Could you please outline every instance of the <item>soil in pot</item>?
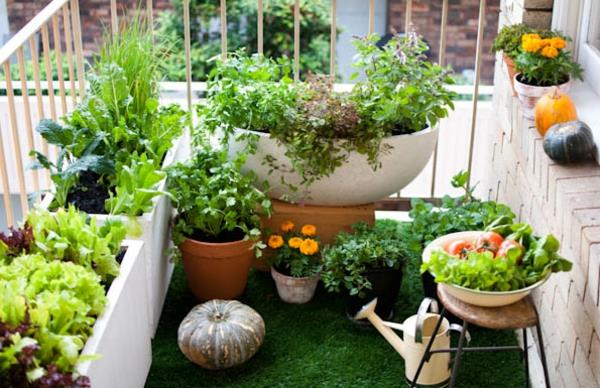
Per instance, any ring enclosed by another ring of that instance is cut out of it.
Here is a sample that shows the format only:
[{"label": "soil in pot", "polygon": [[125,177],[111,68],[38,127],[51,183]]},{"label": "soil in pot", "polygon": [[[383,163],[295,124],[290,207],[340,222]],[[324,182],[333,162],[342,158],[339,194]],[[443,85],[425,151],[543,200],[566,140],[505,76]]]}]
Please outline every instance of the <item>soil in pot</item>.
[{"label": "soil in pot", "polygon": [[[235,241],[223,242],[206,242],[188,238],[179,246],[189,288],[198,299],[203,301],[214,299],[235,299],[242,295],[246,286],[248,274],[255,253],[253,247],[255,241],[239,239]],[[219,236],[218,240],[222,240],[226,236]]]},{"label": "soil in pot", "polygon": [[74,206],[80,210],[90,214],[107,214],[104,206],[106,201],[110,195],[110,190],[106,185],[99,181],[100,177],[98,174],[90,171],[86,171],[81,173],[78,183],[72,188],[67,197],[67,203]]},{"label": "soil in pot", "polygon": [[364,299],[354,295],[350,295],[346,292],[345,296],[346,304],[346,314],[352,321],[362,325],[370,325],[367,321],[357,321],[353,318],[359,310],[373,299],[378,298],[377,305],[375,311],[382,319],[387,320],[392,318],[394,306],[401,286],[403,273],[402,268],[396,269],[384,268],[386,269],[373,269],[368,271],[366,276],[372,285],[372,289],[366,290]]},{"label": "soil in pot", "polygon": [[318,274],[308,277],[293,277],[287,270],[279,268],[271,267],[271,274],[275,282],[279,297],[286,303],[299,304],[303,304],[308,302],[313,298],[319,280],[319,276]]}]

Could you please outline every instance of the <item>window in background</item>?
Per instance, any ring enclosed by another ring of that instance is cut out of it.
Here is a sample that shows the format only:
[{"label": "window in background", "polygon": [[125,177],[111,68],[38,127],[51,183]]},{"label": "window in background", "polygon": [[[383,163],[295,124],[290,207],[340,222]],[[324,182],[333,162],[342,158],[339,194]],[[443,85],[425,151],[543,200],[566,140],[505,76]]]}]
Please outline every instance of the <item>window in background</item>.
[{"label": "window in background", "polygon": [[593,1],[592,3],[591,16],[589,20],[589,23],[587,39],[588,44],[597,49],[600,56],[600,1]]}]

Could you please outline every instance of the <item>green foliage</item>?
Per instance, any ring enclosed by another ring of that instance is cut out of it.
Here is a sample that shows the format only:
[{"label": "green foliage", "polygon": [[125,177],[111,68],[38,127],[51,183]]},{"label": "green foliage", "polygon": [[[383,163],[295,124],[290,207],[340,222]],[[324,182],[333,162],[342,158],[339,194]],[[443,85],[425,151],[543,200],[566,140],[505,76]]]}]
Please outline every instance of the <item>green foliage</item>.
[{"label": "green foliage", "polygon": [[[426,44],[412,32],[407,38],[397,36],[390,40],[383,50],[376,46],[377,35],[357,41],[357,67],[366,74],[366,81],[357,83],[350,93],[333,92],[331,80],[321,77],[310,77],[306,83],[292,83],[289,76],[290,66],[286,57],[276,60],[257,55],[249,57],[238,51],[225,62],[219,61],[211,76],[206,103],[198,108],[201,124],[195,133],[196,143],[204,141],[206,133],[224,133],[223,141],[226,145],[235,133],[237,140],[245,140],[249,142],[248,152],[255,152],[256,134],[238,131],[240,129],[269,133],[270,137],[284,145],[292,166],[286,164],[267,154],[264,161],[272,170],[292,170],[302,177],[301,186],[307,187],[320,178],[330,175],[347,160],[349,153],[356,152],[365,155],[374,170],[378,168],[380,155],[391,150],[383,141],[388,136],[415,132],[433,126],[453,108],[452,98],[456,95],[445,89],[444,83],[452,83],[447,70],[424,60],[423,54],[427,49]],[[282,181],[294,191],[299,188]]]},{"label": "green foliage", "polygon": [[343,287],[352,295],[364,296],[364,289],[371,289],[372,285],[366,277],[366,273],[369,269],[386,268],[400,268],[406,261],[408,257],[408,250],[399,230],[400,226],[397,222],[390,220],[383,222],[378,220],[373,228],[362,222],[353,225],[351,234],[343,232],[337,235],[334,244],[323,251],[323,269],[321,273],[321,277],[327,290],[338,293]]},{"label": "green foliage", "polygon": [[509,240],[515,240],[522,244],[525,249],[525,255],[521,261],[519,250],[509,250],[507,257],[496,258],[492,252],[470,252],[465,259],[453,256],[441,250],[432,252],[430,260],[422,265],[421,272],[430,271],[435,277],[437,283],[450,283],[472,289],[487,291],[509,291],[521,289],[540,281],[553,272],[570,271],[573,264],[558,254],[559,242],[552,234],[542,238],[534,237],[532,227],[526,224],[512,224],[494,228]]},{"label": "green foliage", "polygon": [[129,165],[117,165],[115,196],[111,196],[105,203],[106,209],[110,214],[125,214],[132,217],[138,216],[150,211],[153,205],[153,198],[163,194],[170,195],[169,193],[159,190],[153,189],[166,177],[166,173],[156,169],[154,161],[150,159],[143,153],[140,157],[135,153],[131,155]]},{"label": "green foliage", "polygon": [[[356,84],[351,94],[351,100],[355,102],[361,122],[359,126],[360,130],[369,131],[365,139],[376,143],[392,133],[410,133],[422,130],[428,126],[435,126],[439,119],[447,117],[449,109],[455,109],[452,100],[457,95],[446,89],[444,85],[455,83],[450,75],[452,70],[443,68],[426,60],[424,53],[428,50],[428,45],[412,30],[406,37],[395,35],[381,50],[376,44],[380,38],[376,35],[354,41],[357,51],[355,67],[366,75],[366,80]],[[378,149],[371,149],[370,155]]]},{"label": "green foliage", "polygon": [[163,193],[156,190],[160,176],[165,177],[159,170],[167,152],[182,132],[187,115],[176,105],[158,107],[158,83],[161,77],[160,63],[166,51],[164,47],[153,43],[152,37],[142,19],[135,18],[114,37],[107,33],[89,75],[90,91],[82,102],[64,119],[63,125],[47,120],[42,120],[37,129],[47,142],[60,148],[55,164],[39,152],[32,152],[38,161],[33,167],[50,169],[56,192],[54,206],[66,206],[69,193],[77,186],[83,173],[92,172],[99,176],[98,183],[107,188],[111,198],[106,201],[105,208],[117,214],[136,216],[152,208],[152,197]]},{"label": "green foliage", "polygon": [[233,232],[241,232],[248,238],[256,240],[260,237],[260,215],[270,215],[271,203],[268,198],[254,187],[254,178],[253,174],[242,175],[240,171],[243,159],[228,162],[226,152],[213,150],[207,147],[199,147],[187,162],[177,164],[168,168],[168,188],[172,195],[178,214],[173,234],[175,243],[179,244],[187,237],[191,237],[198,233],[202,236],[216,241]]},{"label": "green foliage", "polygon": [[455,188],[461,188],[465,191],[463,195],[455,198],[444,196],[441,206],[437,207],[420,199],[412,199],[410,215],[412,219],[412,247],[417,251],[435,239],[450,233],[474,230],[482,230],[500,218],[502,224],[509,224],[513,221],[515,216],[508,206],[492,201],[482,201],[473,197],[472,193],[473,189],[468,187],[468,172],[464,171],[453,177],[452,184]]},{"label": "green foliage", "polygon": [[538,30],[521,23],[517,24],[507,25],[502,28],[494,40],[492,47],[493,52],[501,51],[513,60],[521,53],[521,39],[523,35],[528,34],[538,33]]},{"label": "green foliage", "polygon": [[[302,73],[328,73],[329,65],[330,9],[329,0],[301,0],[300,5],[301,20],[300,49],[300,64]],[[191,33],[192,39],[191,53],[192,75],[194,80],[205,80],[216,64],[210,59],[220,54],[220,32],[214,29],[214,24],[219,22],[219,0],[191,0],[190,5]],[[293,8],[294,0],[264,0],[264,54],[269,57],[293,56]],[[161,13],[158,19],[159,29],[155,36],[173,47],[166,59],[165,72],[167,79],[185,81],[183,9],[181,0],[173,0],[174,10]],[[237,0],[227,2],[228,46],[231,50],[243,49],[247,51],[256,51],[257,43],[257,2],[253,0]]]},{"label": "green foliage", "polygon": [[33,230],[34,242],[31,247],[31,252],[41,254],[48,258],[56,260],[73,262],[96,272],[103,281],[107,282],[118,275],[119,265],[115,258],[120,249],[121,243],[126,234],[126,228],[120,221],[112,220],[106,225],[101,228],[97,227],[94,217],[88,220],[87,214],[76,211],[73,207],[66,210],[58,209],[55,216],[42,208],[35,208],[29,214],[26,222]]},{"label": "green foliage", "polygon": [[[75,264],[56,261],[48,261],[41,255],[27,255],[16,258],[11,264],[0,267],[0,326],[6,330],[0,336],[2,343],[9,342],[10,346],[0,348],[0,382],[7,376],[10,387],[15,379],[24,384],[39,381],[57,367],[58,379],[67,378],[63,374],[74,373],[77,362],[83,359],[79,354],[88,338],[92,333],[92,328],[97,316],[103,311],[107,300],[98,275],[91,270]],[[21,365],[22,360],[28,360]]]}]

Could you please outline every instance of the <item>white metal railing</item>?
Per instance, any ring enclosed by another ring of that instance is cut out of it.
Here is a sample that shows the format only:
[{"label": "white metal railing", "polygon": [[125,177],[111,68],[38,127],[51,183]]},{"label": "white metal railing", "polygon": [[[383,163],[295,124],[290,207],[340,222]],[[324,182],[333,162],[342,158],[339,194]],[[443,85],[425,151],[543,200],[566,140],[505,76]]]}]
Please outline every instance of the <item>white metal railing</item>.
[{"label": "white metal railing", "polygon": [[[6,220],[9,225],[15,222],[11,197],[11,182],[16,185],[21,209],[24,216],[29,206],[27,193],[50,187],[49,174],[26,170],[28,150],[35,149],[50,157],[53,150],[34,132],[35,123],[44,118],[57,119],[66,113],[85,96],[85,86],[84,61],[78,0],[53,0],[9,41],[0,50],[0,64],[5,76],[5,81],[0,82],[0,89],[6,89],[10,132],[4,131],[0,121],[0,187],[6,212]],[[480,71],[486,4],[486,0],[480,0],[474,86],[450,86],[459,93],[472,96],[468,154],[468,169],[472,167],[479,94],[491,94],[491,87],[480,87]],[[186,75],[186,83],[163,83],[163,90],[184,92],[188,110],[193,114],[192,103],[194,93],[206,90],[206,84],[202,82],[192,82],[190,15],[190,0],[183,0],[184,44]],[[300,0],[294,0],[293,15],[293,32],[294,49],[293,68],[295,81],[300,79],[300,27],[301,15]],[[329,75],[335,77],[337,30],[336,12],[344,0],[331,0],[331,23]],[[449,8],[448,0],[442,0],[442,10],[440,30],[440,48],[438,61],[442,66],[445,61],[447,24]],[[227,0],[220,0],[221,56],[226,60],[228,51],[227,30]],[[262,53],[264,44],[264,16],[265,8],[262,0],[256,0],[258,8],[257,27],[257,52]],[[436,193],[436,178],[438,171],[438,149],[435,150],[432,160],[429,196],[434,197]],[[110,27],[113,34],[118,33],[119,17],[117,0],[110,0]],[[368,9],[368,32],[373,33],[375,20],[375,2],[384,0],[370,0],[365,5]],[[51,51],[55,53],[54,58],[58,79],[53,81],[51,75],[42,80],[40,70],[40,56],[43,62],[46,75],[53,74]],[[25,52],[29,49],[33,71],[32,79],[28,79],[25,69]],[[411,0],[407,0],[405,14],[405,26],[411,26],[413,5]],[[153,0],[146,0],[145,5],[148,20],[153,21]],[[19,80],[12,80],[10,71],[11,63],[17,63]],[[36,36],[41,35],[41,55],[38,54]],[[337,90],[346,90],[352,85],[336,85]],[[4,141],[8,136],[12,147],[7,148]],[[29,94],[30,89],[35,92],[31,102]],[[66,58],[66,69],[62,59]],[[14,95],[18,89],[20,96]]]}]

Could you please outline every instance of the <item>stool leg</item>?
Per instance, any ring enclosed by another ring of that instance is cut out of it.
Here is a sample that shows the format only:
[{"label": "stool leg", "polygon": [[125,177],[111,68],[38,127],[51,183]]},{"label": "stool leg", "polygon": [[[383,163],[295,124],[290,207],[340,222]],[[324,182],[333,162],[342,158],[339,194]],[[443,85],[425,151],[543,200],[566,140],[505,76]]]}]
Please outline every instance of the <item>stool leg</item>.
[{"label": "stool leg", "polygon": [[443,306],[440,313],[440,317],[437,322],[433,332],[430,337],[430,339],[426,347],[414,377],[410,385],[410,388],[416,387],[418,378],[425,364],[428,360],[430,356],[429,351],[430,351],[436,336],[438,332],[444,318],[445,309]]},{"label": "stool leg", "polygon": [[458,369],[460,364],[460,359],[463,348],[466,333],[468,329],[468,322],[463,320],[463,329],[460,336],[456,353],[450,381],[449,388],[455,387],[455,381],[458,373]]},{"label": "stool leg", "polygon": [[525,384],[526,388],[530,387],[529,374],[529,370],[528,349],[527,328],[523,328],[522,330],[523,336],[523,342],[524,348],[523,355],[523,359],[525,370]]},{"label": "stool leg", "polygon": [[550,388],[550,382],[547,365],[543,340],[542,332],[540,324],[538,319],[538,321],[536,325],[536,327],[539,344],[541,360],[543,368],[544,373],[544,377],[546,385],[546,388]]}]

